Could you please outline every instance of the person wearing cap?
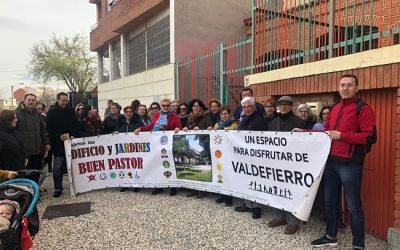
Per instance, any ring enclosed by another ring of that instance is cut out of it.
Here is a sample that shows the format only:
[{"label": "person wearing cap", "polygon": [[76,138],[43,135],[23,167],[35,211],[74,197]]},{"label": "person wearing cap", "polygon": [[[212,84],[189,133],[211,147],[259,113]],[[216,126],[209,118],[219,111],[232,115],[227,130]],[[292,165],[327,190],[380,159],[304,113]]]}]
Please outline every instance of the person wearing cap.
[{"label": "person wearing cap", "polygon": [[[244,113],[244,111],[241,105],[239,105],[235,110],[233,114],[234,118],[237,120],[241,121],[243,117]],[[256,113],[261,116],[264,117],[266,115],[264,107],[261,103],[255,102],[256,108]],[[242,99],[246,97],[253,97],[253,90],[250,88],[244,88],[242,91],[241,97]]]},{"label": "person wearing cap", "polygon": [[[253,97],[244,97],[241,102],[241,105],[243,108],[244,113],[241,121],[239,124],[238,130],[261,131],[267,131],[267,125],[263,116],[258,114],[256,110],[256,103]],[[252,212],[252,219],[259,219],[261,216],[261,207],[256,203],[251,201],[245,200],[241,206],[237,206],[234,210],[237,212]]]},{"label": "person wearing cap", "polygon": [[[278,131],[287,132],[291,131],[295,128],[306,128],[305,121],[300,118],[293,113],[293,99],[289,96],[283,96],[278,99],[278,105],[280,112],[276,118],[268,125],[268,131]],[[290,214],[290,213],[283,210],[277,210],[275,218],[268,222],[268,227],[277,227],[283,225],[287,225],[284,231],[285,234],[293,234],[297,232],[299,228],[300,221]],[[288,220],[287,220],[289,216],[294,217],[288,225]]]}]

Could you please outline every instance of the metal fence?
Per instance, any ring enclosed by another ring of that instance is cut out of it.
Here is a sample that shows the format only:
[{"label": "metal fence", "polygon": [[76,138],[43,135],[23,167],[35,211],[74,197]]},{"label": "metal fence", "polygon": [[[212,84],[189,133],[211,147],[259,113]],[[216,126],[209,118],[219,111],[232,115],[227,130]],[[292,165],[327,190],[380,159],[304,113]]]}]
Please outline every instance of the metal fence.
[{"label": "metal fence", "polygon": [[252,56],[248,53],[251,51],[251,39],[242,38],[229,43],[221,43],[219,47],[213,50],[208,51],[201,55],[176,62],[176,80],[177,98],[182,101],[188,101],[194,98],[199,98],[206,102],[212,99],[218,99],[225,105],[236,106],[240,101],[240,96],[243,85],[244,76],[250,73],[251,68],[250,64]]},{"label": "metal fence", "polygon": [[253,52],[252,63],[255,72],[262,72],[291,66],[365,51],[399,43],[400,2],[392,0],[342,0],[338,1],[316,0],[275,0],[271,1],[259,0],[252,0],[252,28]]}]

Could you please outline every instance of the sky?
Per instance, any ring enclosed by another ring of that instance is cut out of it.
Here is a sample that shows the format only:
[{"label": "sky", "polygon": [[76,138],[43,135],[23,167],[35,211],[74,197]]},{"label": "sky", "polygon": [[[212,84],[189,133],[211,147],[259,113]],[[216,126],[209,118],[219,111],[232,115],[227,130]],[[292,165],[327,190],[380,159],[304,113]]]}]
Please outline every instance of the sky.
[{"label": "sky", "polygon": [[[9,1],[5,0],[1,0],[0,17],[0,98],[10,98],[11,94],[11,85],[15,85],[21,83],[28,87],[37,87],[41,85],[33,80],[26,68],[30,58],[29,50],[37,42],[49,40],[53,34],[60,36],[82,33],[89,37],[91,26],[96,23],[96,4],[89,4],[89,0],[15,0]],[[17,89],[23,86],[15,86],[13,90]]]}]

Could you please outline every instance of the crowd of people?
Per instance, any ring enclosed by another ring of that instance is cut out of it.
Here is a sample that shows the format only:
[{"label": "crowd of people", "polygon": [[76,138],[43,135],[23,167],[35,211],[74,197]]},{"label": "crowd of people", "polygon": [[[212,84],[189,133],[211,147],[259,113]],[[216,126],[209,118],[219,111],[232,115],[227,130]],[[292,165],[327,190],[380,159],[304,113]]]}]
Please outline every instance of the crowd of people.
[{"label": "crowd of people", "polygon": [[[103,134],[133,132],[137,134],[147,131],[212,130],[291,131],[329,131],[328,134],[333,141],[324,176],[325,200],[325,216],[327,223],[326,234],[322,238],[312,242],[313,246],[337,245],[336,236],[340,219],[340,213],[337,195],[343,184],[349,208],[352,218],[353,244],[356,249],[364,249],[364,228],[360,194],[363,158],[365,154],[357,155],[356,147],[366,145],[366,139],[371,133],[375,122],[373,113],[368,104],[364,106],[358,119],[356,119],[354,102],[357,98],[358,80],[355,75],[343,75],[338,86],[341,102],[332,106],[324,106],[318,116],[313,115],[309,105],[302,103],[295,108],[295,102],[291,96],[282,96],[277,101],[270,99],[263,104],[256,102],[251,88],[243,88],[240,105],[234,110],[227,106],[222,106],[218,100],[212,100],[205,104],[201,99],[194,99],[186,103],[162,97],[159,102],[152,102],[148,107],[136,99],[123,108],[117,103],[109,100],[102,120],[96,107],[80,103],[73,108],[69,106],[68,95],[63,92],[59,93],[55,104],[46,113],[46,106],[38,101],[35,95],[28,93],[16,110],[1,110],[0,115],[0,169],[7,172],[2,173],[8,178],[15,177],[19,169],[42,169],[44,159],[49,164],[49,171],[53,172],[55,198],[61,196],[63,191],[62,177],[67,171],[63,141],[72,138],[94,136]],[[269,228],[286,225],[284,234],[293,234],[297,232],[301,223],[289,213],[278,209],[276,215],[268,224]],[[259,219],[261,215],[261,204],[245,200],[240,206],[235,207],[235,212],[252,212],[252,219]],[[202,191],[188,190],[186,197],[203,198],[207,193]],[[233,205],[232,198],[223,194],[215,201],[229,206]],[[160,194],[164,190],[159,188],[152,191],[152,195]],[[171,188],[169,192],[170,196],[177,195],[177,189]],[[119,191],[127,191],[129,188],[123,188]],[[38,175],[33,180],[38,182]],[[135,188],[134,193],[141,189]]]}]

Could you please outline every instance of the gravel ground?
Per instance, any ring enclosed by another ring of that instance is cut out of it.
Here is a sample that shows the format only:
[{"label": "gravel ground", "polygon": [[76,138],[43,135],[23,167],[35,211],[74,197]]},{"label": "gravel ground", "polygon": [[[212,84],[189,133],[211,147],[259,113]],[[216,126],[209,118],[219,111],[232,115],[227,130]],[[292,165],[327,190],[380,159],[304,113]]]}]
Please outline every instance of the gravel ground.
[{"label": "gravel ground", "polygon": [[[52,197],[52,179],[50,175],[43,184],[49,191],[42,196],[42,201],[37,205],[41,216],[47,206],[83,202],[92,202],[92,210],[90,214],[74,217],[67,217],[41,221],[41,228],[34,241],[34,249],[200,249],[312,249],[309,242],[322,235],[324,231],[324,222],[317,216],[312,216],[307,224],[301,227],[298,233],[290,236],[283,234],[284,227],[272,229],[267,227],[267,223],[273,216],[271,209],[263,208],[263,217],[258,220],[253,220],[250,213],[237,213],[233,211],[233,207],[226,207],[215,203],[216,195],[212,194],[202,199],[184,197],[186,192],[179,192],[177,196],[170,197],[167,192],[151,197],[149,189],[142,189],[138,194],[130,191],[122,193],[117,189],[100,190],[82,194],[73,198],[69,196],[67,187],[64,195],[57,199]],[[367,234],[366,244],[368,249],[387,249],[386,242]],[[338,235],[339,247],[330,249],[351,249],[351,233],[347,231]],[[64,187],[67,183],[67,177],[64,177]]]}]

